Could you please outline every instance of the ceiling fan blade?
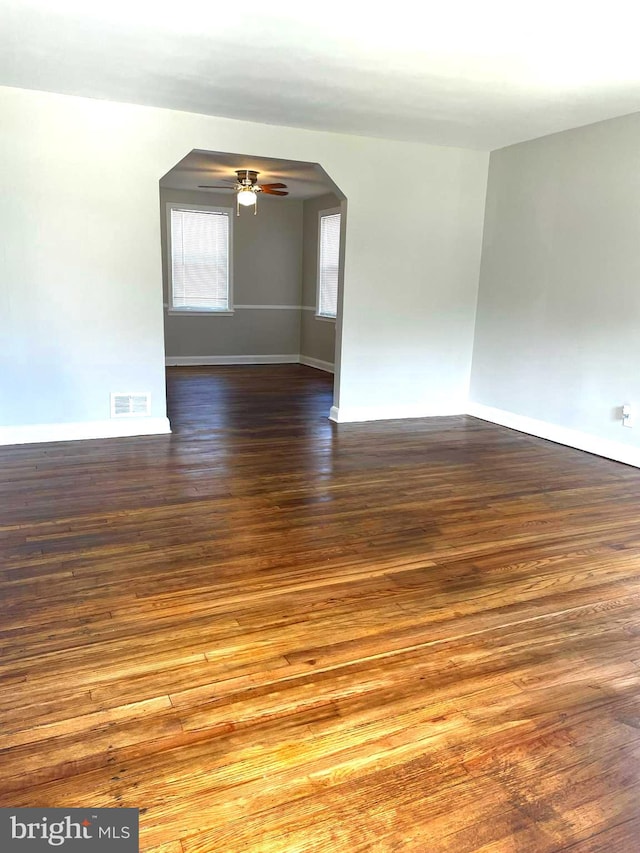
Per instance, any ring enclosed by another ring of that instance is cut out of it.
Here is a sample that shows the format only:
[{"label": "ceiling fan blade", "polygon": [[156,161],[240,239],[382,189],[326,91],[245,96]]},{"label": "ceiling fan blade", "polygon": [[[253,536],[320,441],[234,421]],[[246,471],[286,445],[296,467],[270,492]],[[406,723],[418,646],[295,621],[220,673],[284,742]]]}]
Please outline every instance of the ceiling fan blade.
[{"label": "ceiling fan blade", "polygon": [[265,188],[276,189],[287,189],[287,185],[283,183],[266,183],[260,185],[264,191]]},{"label": "ceiling fan blade", "polygon": [[289,193],[285,191],[271,189],[263,185],[261,188],[265,194],[270,194],[278,196],[287,196]]},{"label": "ceiling fan blade", "polygon": [[225,190],[234,190],[237,189],[233,186],[229,186],[209,185],[198,185],[198,188],[205,188]]}]

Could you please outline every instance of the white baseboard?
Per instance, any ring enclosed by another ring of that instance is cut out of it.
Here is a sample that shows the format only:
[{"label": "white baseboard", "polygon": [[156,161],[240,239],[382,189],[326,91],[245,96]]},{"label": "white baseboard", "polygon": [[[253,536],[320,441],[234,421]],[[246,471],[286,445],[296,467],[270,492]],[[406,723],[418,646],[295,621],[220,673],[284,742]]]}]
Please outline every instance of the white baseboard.
[{"label": "white baseboard", "polygon": [[449,403],[434,407],[427,404],[409,404],[394,406],[348,407],[350,406],[331,407],[329,419],[338,423],[371,421],[380,420],[452,416],[466,413],[465,403],[460,401],[450,401]]},{"label": "white baseboard", "polygon": [[111,438],[163,434],[171,433],[169,420],[165,417],[145,417],[143,418],[127,418],[71,423],[41,424],[0,427],[0,445],[8,445],[76,440]]},{"label": "white baseboard", "polygon": [[192,356],[183,357],[175,356],[170,356],[166,357],[165,362],[166,366],[203,366],[226,365],[283,364],[298,363],[300,358],[299,354],[275,354],[270,355]]},{"label": "white baseboard", "polygon": [[[474,402],[468,402],[466,406],[455,404],[435,409],[420,405],[389,407],[330,407],[329,420],[339,423],[394,419],[448,416],[466,414],[537,437],[640,468],[640,449],[618,442],[601,438],[575,430]],[[169,420],[165,417],[133,418],[67,423],[8,426],[0,426],[0,446],[36,443],[167,434],[171,432]],[[293,361],[281,362],[239,362],[244,363],[297,363],[298,356],[265,356],[262,358],[287,358]]]},{"label": "white baseboard", "polygon": [[334,373],[334,364],[326,361],[303,355],[299,355],[299,363],[330,373]]},{"label": "white baseboard", "polygon": [[640,467],[640,449],[618,442],[598,437],[576,430],[560,426],[544,421],[520,415],[504,410],[469,401],[466,412],[472,416],[528,434],[636,467]]},{"label": "white baseboard", "polygon": [[274,354],[260,355],[213,356],[189,356],[185,357],[175,356],[168,356],[165,360],[166,366],[200,366],[233,365],[282,364],[288,364],[299,363],[332,373],[334,372],[334,365],[329,362],[298,354]]}]

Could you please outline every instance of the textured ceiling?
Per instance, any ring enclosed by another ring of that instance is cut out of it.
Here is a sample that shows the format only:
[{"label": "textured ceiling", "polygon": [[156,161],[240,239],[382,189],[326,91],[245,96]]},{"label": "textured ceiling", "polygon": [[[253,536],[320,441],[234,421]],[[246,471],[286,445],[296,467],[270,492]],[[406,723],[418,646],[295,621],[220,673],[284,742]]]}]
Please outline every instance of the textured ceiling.
[{"label": "textured ceiling", "polygon": [[169,1],[117,0],[99,4],[88,0],[0,0],[0,84],[157,106],[276,124],[483,149],[493,148],[640,109],[640,58],[637,2],[573,0],[446,0],[382,4],[329,0],[316,4],[290,0],[273,0],[268,4],[247,0],[241,4],[196,0]]},{"label": "textured ceiling", "polygon": [[[281,182],[287,184],[288,198],[295,199],[311,198],[335,191],[335,187],[321,167],[316,164],[280,159],[249,156],[246,155],[193,150],[160,180],[161,187],[188,190],[198,190],[201,184],[219,184],[220,180],[236,181],[235,169],[251,169],[259,172],[258,183]],[[229,198],[235,198],[232,187],[229,191]]]}]

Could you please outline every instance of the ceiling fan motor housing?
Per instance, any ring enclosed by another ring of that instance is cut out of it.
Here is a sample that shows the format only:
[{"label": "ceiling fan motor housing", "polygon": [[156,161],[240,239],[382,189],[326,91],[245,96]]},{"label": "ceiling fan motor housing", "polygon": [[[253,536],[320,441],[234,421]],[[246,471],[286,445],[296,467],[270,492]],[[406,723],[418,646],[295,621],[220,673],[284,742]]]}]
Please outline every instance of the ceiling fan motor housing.
[{"label": "ceiling fan motor housing", "polygon": [[281,182],[267,183],[259,185],[257,182],[259,172],[255,170],[243,169],[235,170],[236,178],[235,186],[199,185],[199,188],[206,189],[232,189],[239,193],[250,191],[256,194],[261,192],[276,196],[286,196],[289,194],[287,190],[287,185]]},{"label": "ceiling fan motor housing", "polygon": [[245,186],[253,186],[257,183],[258,172],[254,170],[240,169],[235,171],[239,182]]}]

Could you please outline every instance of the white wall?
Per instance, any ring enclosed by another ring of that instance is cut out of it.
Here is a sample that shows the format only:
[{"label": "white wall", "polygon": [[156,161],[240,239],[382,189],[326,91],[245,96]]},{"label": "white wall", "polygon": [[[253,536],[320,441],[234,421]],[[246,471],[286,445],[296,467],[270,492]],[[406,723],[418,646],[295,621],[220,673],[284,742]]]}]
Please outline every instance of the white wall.
[{"label": "white wall", "polygon": [[[158,165],[145,149],[149,142],[148,117],[133,110],[103,103],[0,88],[0,161],[2,165],[2,191],[0,195],[0,232],[2,236],[0,292],[0,443],[167,430],[163,368],[162,315],[157,203]],[[127,419],[110,422],[110,391],[150,391],[154,418],[139,424]]]},{"label": "white wall", "polygon": [[[342,150],[356,170],[352,176],[327,169],[348,198],[342,344],[336,349],[342,361],[340,376],[340,419],[423,416],[466,412],[470,374],[487,174],[488,154],[456,149],[352,139]],[[420,171],[420,187],[405,181],[416,164]]]},{"label": "white wall", "polygon": [[640,403],[640,117],[638,113],[495,151],[491,156],[470,399],[486,408],[471,408],[477,414],[548,437],[628,461],[632,456],[618,453],[611,443],[640,448],[640,421],[634,430],[621,427],[622,403]]},{"label": "white wall", "polygon": [[[235,214],[235,194],[211,193],[160,188],[163,285],[164,301],[168,303],[167,223],[166,204],[171,203],[232,207],[231,225],[233,232],[233,315],[197,316],[165,312],[165,350],[168,363],[201,363],[209,357],[226,356],[260,356],[286,355],[296,359],[300,351],[300,311],[276,306],[301,306],[303,200],[259,196],[257,216],[252,209],[242,209],[240,217]],[[273,306],[268,308],[243,308],[248,305]]]},{"label": "white wall", "polygon": [[[110,390],[151,390],[158,430],[164,417],[164,365],[158,193],[158,180],[191,150],[238,151],[320,163],[349,199],[342,331],[338,330],[341,371],[337,417],[343,419],[461,411],[468,387],[487,164],[487,154],[248,123],[165,110],[4,88],[0,90],[0,151],[4,184],[0,204],[0,224],[3,240],[0,307],[0,424],[16,427],[0,434],[0,442],[34,436],[26,427],[53,423],[92,424],[95,433],[106,429]],[[404,184],[408,164],[419,167],[420,192]],[[70,438],[83,429],[69,426]]]}]

